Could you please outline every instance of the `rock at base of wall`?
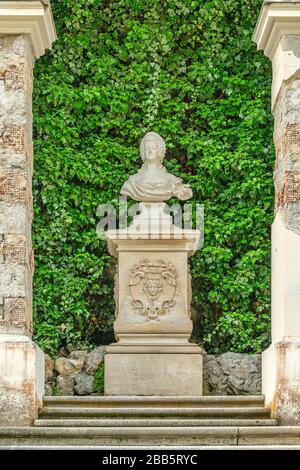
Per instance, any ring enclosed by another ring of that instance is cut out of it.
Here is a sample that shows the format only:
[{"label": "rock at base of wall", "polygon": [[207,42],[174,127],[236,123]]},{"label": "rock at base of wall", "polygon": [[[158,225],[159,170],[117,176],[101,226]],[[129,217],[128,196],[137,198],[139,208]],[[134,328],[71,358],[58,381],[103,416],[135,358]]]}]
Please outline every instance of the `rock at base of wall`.
[{"label": "rock at base of wall", "polygon": [[[257,395],[261,394],[261,354],[245,354],[229,352],[218,356],[212,355],[203,355],[203,395]],[[103,364],[106,346],[99,346],[90,352],[77,350],[71,351],[69,358],[61,357],[56,360],[54,374],[53,371],[53,362],[46,360],[46,394],[50,395],[57,392],[61,395],[90,395],[95,394],[95,375],[99,367]]]},{"label": "rock at base of wall", "polygon": [[61,376],[59,375],[57,378],[57,383],[58,391],[59,395],[65,396],[66,395],[74,395],[74,377],[72,376],[65,376],[67,377]]},{"label": "rock at base of wall", "polygon": [[81,372],[75,376],[74,381],[75,379],[75,384],[74,388],[75,394],[80,395],[88,395],[92,394],[95,390],[94,383],[94,377],[84,372]]},{"label": "rock at base of wall", "polygon": [[104,360],[105,350],[106,350],[106,346],[101,346],[91,351],[86,357],[83,369],[87,374],[91,374],[91,375],[95,374],[95,373]]},{"label": "rock at base of wall", "polygon": [[59,375],[64,377],[73,376],[80,371],[81,371],[84,363],[84,359],[82,358],[78,359],[61,357],[56,360],[55,367],[56,371],[60,374]]},{"label": "rock at base of wall", "polygon": [[254,355],[229,352],[218,356],[208,355],[204,356],[203,395],[257,395],[261,394],[261,354]]}]

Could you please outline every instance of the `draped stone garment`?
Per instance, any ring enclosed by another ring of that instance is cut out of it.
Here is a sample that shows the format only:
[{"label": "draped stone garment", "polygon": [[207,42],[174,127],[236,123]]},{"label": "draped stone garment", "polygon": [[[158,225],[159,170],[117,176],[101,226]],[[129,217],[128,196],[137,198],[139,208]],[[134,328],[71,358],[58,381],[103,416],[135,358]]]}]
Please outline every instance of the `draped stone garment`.
[{"label": "draped stone garment", "polygon": [[143,202],[163,202],[175,196],[182,200],[188,199],[192,196],[192,192],[189,186],[182,183],[181,179],[167,172],[166,168],[162,167],[152,175],[147,169],[142,167],[139,172],[131,176],[126,180],[121,189],[121,195],[125,195],[130,197],[135,200]]}]

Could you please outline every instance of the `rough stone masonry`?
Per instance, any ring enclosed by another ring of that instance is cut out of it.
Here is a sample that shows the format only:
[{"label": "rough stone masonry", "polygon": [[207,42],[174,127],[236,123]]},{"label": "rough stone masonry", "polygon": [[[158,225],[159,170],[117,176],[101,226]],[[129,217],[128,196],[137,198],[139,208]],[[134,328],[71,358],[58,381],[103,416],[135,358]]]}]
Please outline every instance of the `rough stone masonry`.
[{"label": "rough stone masonry", "polygon": [[283,83],[275,104],[273,113],[275,121],[274,142],[275,142],[276,158],[274,177],[276,196],[276,211],[281,209],[285,225],[289,229],[300,235],[300,71],[297,71],[295,74]]},{"label": "rough stone masonry", "polygon": [[33,255],[31,241],[32,203],[32,178],[33,156],[32,133],[32,92],[34,60],[44,54],[51,46],[56,37],[50,4],[48,6],[38,1],[19,2],[12,0],[0,3],[0,372],[0,426],[30,426],[36,417],[44,391],[44,354],[32,340],[32,293]]},{"label": "rough stone masonry", "polygon": [[1,279],[0,288],[0,333],[24,334],[30,337],[32,330],[31,310],[32,299],[33,253],[31,243],[32,198],[31,188],[33,152],[32,135],[32,84],[33,54],[31,42],[25,35],[17,36],[0,36],[0,275]]},{"label": "rough stone masonry", "polygon": [[[300,235],[300,68],[293,75],[283,82],[273,108],[274,121],[274,138],[276,157],[274,176],[276,199],[275,213],[279,212],[286,229],[292,233]],[[295,280],[293,283],[289,278],[295,271],[293,264],[287,256],[286,268],[281,267],[281,272],[287,279],[288,293],[285,297],[287,304],[287,316],[284,321],[286,325],[286,335],[276,346],[278,360],[277,387],[275,398],[275,408],[277,417],[282,424],[300,424],[300,385],[298,368],[299,354],[299,323],[296,299],[299,298],[299,272],[294,275]],[[290,50],[299,53],[299,35],[295,36],[286,36],[283,41],[283,50]],[[298,241],[296,251],[289,256],[294,259],[298,265],[297,259],[299,246]],[[275,245],[276,253],[279,248]],[[276,285],[273,288],[276,293]],[[273,332],[275,326],[273,321]],[[280,250],[280,240],[278,244]]]}]

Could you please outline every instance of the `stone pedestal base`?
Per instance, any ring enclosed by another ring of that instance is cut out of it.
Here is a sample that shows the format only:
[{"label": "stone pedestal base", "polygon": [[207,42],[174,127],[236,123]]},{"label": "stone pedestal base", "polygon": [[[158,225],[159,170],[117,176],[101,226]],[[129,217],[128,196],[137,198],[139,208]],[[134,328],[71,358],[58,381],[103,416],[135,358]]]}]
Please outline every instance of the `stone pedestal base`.
[{"label": "stone pedestal base", "polygon": [[136,346],[129,347],[116,345],[116,351],[111,353],[115,345],[110,346],[105,357],[105,395],[143,395],[147,396],[151,395],[162,396],[202,396],[202,358],[201,349],[195,345],[190,344],[185,346],[184,351],[182,347],[162,346],[149,346],[147,349]]},{"label": "stone pedestal base", "polygon": [[38,407],[42,404],[42,399],[44,391],[44,355],[40,348],[26,336],[10,335],[0,335],[0,426],[27,426],[32,425],[34,420],[37,416]]},{"label": "stone pedestal base", "polygon": [[[171,218],[163,214],[163,204],[156,203],[151,206],[142,205],[141,214],[127,230],[107,231],[109,253],[117,258],[118,264],[115,281],[116,319],[114,326],[115,337],[118,342],[109,346],[106,350],[105,363],[105,395],[179,396],[202,395],[202,352],[200,347],[189,342],[193,327],[190,310],[191,294],[191,277],[189,269],[188,258],[197,249],[200,236],[199,230],[182,230],[174,228]],[[142,233],[136,230],[139,224],[143,226],[148,223],[148,231]]]},{"label": "stone pedestal base", "polygon": [[265,401],[266,405],[271,407],[273,417],[278,419],[279,424],[289,425],[300,424],[300,338],[295,339],[280,341],[274,343],[262,354],[262,391],[265,396]]}]

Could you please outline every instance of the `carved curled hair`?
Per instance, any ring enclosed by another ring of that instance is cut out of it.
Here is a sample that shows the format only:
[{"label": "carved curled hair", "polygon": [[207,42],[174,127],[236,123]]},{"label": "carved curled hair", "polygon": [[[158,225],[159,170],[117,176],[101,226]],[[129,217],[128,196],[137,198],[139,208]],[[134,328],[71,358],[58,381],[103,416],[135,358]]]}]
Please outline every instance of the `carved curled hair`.
[{"label": "carved curled hair", "polygon": [[155,139],[158,141],[159,153],[159,157],[161,162],[162,162],[166,152],[166,146],[164,140],[158,133],[154,132],[149,132],[147,133],[146,133],[141,142],[140,147],[140,154],[143,161],[144,161],[145,144],[148,138],[149,139]]}]

